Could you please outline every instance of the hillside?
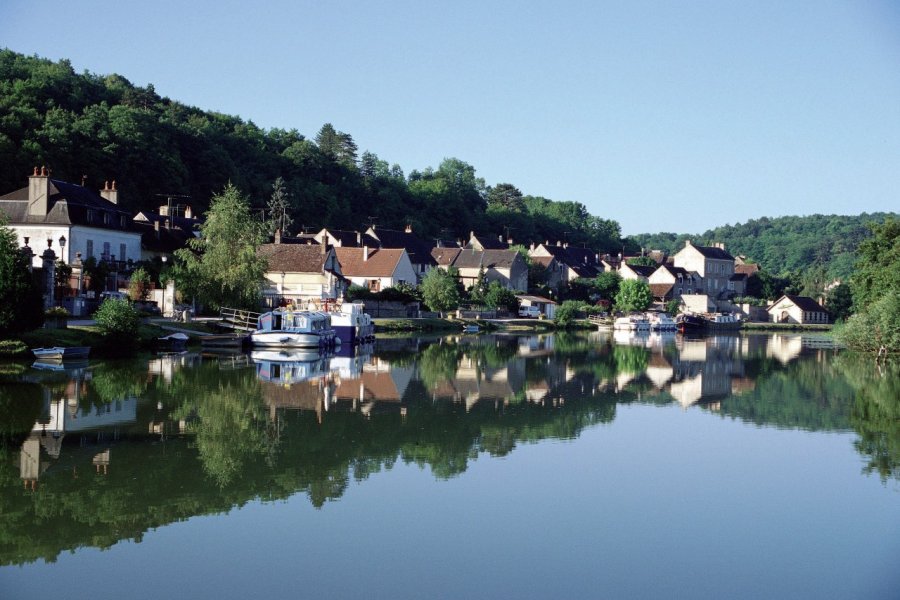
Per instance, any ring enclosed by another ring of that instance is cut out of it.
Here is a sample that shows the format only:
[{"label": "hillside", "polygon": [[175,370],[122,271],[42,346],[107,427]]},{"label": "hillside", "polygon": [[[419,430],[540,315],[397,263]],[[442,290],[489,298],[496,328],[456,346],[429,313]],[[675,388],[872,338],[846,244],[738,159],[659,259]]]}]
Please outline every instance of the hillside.
[{"label": "hillside", "polygon": [[680,249],[688,239],[701,244],[723,242],[732,255],[745,255],[750,262],[758,262],[767,271],[775,275],[788,275],[794,273],[817,271],[829,279],[847,279],[851,273],[859,243],[869,235],[868,223],[881,223],[889,216],[898,217],[893,213],[864,213],[856,216],[836,215],[787,216],[769,219],[765,217],[738,224],[719,227],[700,234],[678,234],[672,233],[642,234],[631,236],[631,240],[644,250],[658,249],[673,253]]},{"label": "hillside", "polygon": [[47,165],[54,177],[100,189],[104,181],[117,180],[121,204],[132,210],[154,209],[172,194],[202,212],[229,181],[250,197],[255,208],[267,207],[276,178],[283,177],[288,221],[293,223],[288,233],[322,228],[359,229],[371,224],[394,229],[410,224],[424,238],[467,238],[470,231],[489,235],[510,234],[518,242],[552,239],[608,250],[621,246],[619,223],[589,214],[583,204],[525,195],[511,184],[488,186],[471,165],[454,158],[445,159],[437,168],[425,167],[405,175],[399,165],[390,165],[372,152],[359,153],[352,136],[326,123],[312,140],[295,130],[263,129],[239,117],[206,111],[158,95],[151,84],[142,89],[119,75],[76,74],[68,61],[55,62],[0,49],[0,195],[24,187],[34,166]]}]

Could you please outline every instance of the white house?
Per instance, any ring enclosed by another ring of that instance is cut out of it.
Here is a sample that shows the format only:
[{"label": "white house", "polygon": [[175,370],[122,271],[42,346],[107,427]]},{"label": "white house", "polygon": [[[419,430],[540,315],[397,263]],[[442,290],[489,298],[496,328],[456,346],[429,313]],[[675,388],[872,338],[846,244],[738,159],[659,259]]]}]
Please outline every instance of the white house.
[{"label": "white house", "polygon": [[365,246],[361,248],[339,247],[334,249],[343,275],[353,284],[365,287],[372,291],[377,292],[389,287],[394,287],[401,283],[416,285],[417,281],[417,272],[412,263],[407,252],[403,249],[371,248]]},{"label": "white house", "polygon": [[266,283],[262,293],[270,305],[277,304],[279,300],[292,301],[304,307],[310,304],[319,304],[327,300],[335,300],[343,294],[344,279],[334,249],[319,244],[286,244],[276,243],[260,245],[257,253],[268,261],[268,267],[265,275]]},{"label": "white house", "polygon": [[790,295],[783,295],[768,308],[771,322],[782,323],[805,324],[829,324],[829,316],[827,310],[810,297]]},{"label": "white house", "polygon": [[41,268],[41,254],[47,247],[47,241],[57,256],[70,265],[75,261],[78,252],[84,261],[91,257],[113,263],[141,260],[141,234],[133,228],[131,214],[118,205],[118,193],[115,182],[108,184],[98,193],[83,186],[51,179],[46,168],[35,168],[27,186],[0,197],[0,210],[8,220],[8,226],[17,234],[19,246],[26,246],[25,238],[35,254],[33,265]]}]

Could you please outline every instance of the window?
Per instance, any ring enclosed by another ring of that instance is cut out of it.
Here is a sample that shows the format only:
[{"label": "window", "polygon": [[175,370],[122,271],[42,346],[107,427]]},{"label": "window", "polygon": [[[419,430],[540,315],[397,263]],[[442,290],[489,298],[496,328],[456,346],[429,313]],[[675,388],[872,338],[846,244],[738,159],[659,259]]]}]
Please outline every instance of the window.
[{"label": "window", "polygon": [[732,291],[736,290],[735,289],[735,285],[733,281],[729,281],[728,284],[728,289]]},{"label": "window", "polygon": [[109,242],[105,242],[103,243],[103,247],[102,258],[109,260],[110,256],[110,244]]},{"label": "window", "polygon": [[126,226],[127,221],[126,220],[126,216],[122,215],[121,217],[120,215],[120,227],[125,228]]},{"label": "window", "polygon": [[119,259],[123,261],[126,260],[126,244],[124,243],[120,243],[119,248]]},{"label": "window", "polygon": [[93,240],[87,240],[86,243],[86,258],[89,258],[94,256],[94,247]]},{"label": "window", "polygon": [[103,213],[103,221],[105,225],[110,226],[112,223],[112,217],[111,213]]},{"label": "window", "polygon": [[90,223],[94,222],[96,218],[96,214],[94,210],[92,209],[88,209],[87,212],[87,219],[88,223]]}]

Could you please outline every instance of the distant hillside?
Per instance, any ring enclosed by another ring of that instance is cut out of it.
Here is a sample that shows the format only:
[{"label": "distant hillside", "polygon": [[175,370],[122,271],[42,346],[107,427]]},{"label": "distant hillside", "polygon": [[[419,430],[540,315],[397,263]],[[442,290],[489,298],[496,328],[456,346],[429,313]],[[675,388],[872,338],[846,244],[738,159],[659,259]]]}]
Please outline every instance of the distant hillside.
[{"label": "distant hillside", "polygon": [[445,158],[437,168],[426,166],[405,176],[399,165],[390,165],[372,152],[359,152],[353,137],[326,123],[312,140],[295,130],[263,129],[238,117],[203,110],[157,95],[152,85],[137,87],[120,75],[77,74],[67,60],[55,62],[0,49],[0,195],[25,187],[34,167],[47,165],[53,177],[99,189],[106,180],[117,180],[121,204],[132,211],[157,208],[169,194],[203,212],[214,194],[230,182],[248,196],[258,210],[267,207],[276,178],[282,178],[288,197],[285,222],[293,224],[286,233],[322,228],[359,229],[374,223],[383,228],[401,229],[409,223],[422,238],[465,239],[471,230],[481,234],[512,236],[516,242],[560,240],[604,250],[622,247],[618,222],[589,214],[582,203],[527,196],[511,184],[486,185],[473,166],[454,158]]},{"label": "distant hillside", "polygon": [[818,269],[829,278],[846,279],[851,274],[859,243],[869,235],[868,223],[882,222],[889,216],[898,217],[896,213],[864,213],[856,216],[832,215],[790,216],[769,219],[765,217],[740,224],[723,226],[698,234],[678,234],[672,233],[642,234],[631,236],[631,240],[646,250],[657,249],[673,253],[678,251],[688,239],[700,244],[723,242],[732,255],[745,255],[750,261],[759,263],[767,271],[775,275],[783,275]]}]

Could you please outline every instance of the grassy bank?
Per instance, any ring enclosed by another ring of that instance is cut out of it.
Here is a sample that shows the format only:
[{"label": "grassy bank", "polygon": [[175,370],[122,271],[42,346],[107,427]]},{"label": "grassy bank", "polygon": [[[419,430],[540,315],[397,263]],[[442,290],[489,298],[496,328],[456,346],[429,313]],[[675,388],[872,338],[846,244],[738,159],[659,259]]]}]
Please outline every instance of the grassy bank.
[{"label": "grassy bank", "polygon": [[31,348],[61,346],[65,347],[80,346],[91,346],[91,357],[119,357],[128,352],[153,348],[157,337],[167,334],[159,326],[152,324],[141,324],[136,337],[130,346],[125,346],[121,343],[105,337],[96,326],[76,326],[63,329],[40,329],[28,332],[20,336],[20,348],[24,346],[25,352],[12,356],[30,356]]},{"label": "grassy bank", "polygon": [[810,331],[823,332],[830,332],[834,326],[830,324],[801,324],[781,323],[759,322],[744,322],[741,326],[743,330],[766,331],[779,332],[777,331],[796,332]]}]

